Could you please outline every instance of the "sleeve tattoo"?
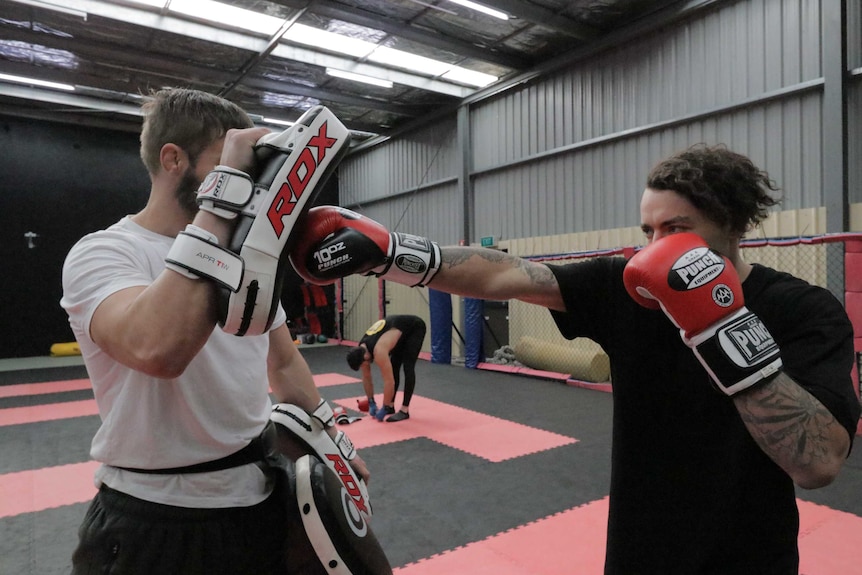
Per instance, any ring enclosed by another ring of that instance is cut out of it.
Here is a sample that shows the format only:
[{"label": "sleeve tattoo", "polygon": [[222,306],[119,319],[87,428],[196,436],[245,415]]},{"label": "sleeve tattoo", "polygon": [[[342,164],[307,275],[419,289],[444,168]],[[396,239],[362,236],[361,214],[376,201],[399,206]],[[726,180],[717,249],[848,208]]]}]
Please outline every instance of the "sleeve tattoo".
[{"label": "sleeve tattoo", "polygon": [[807,467],[827,460],[829,455],[830,433],[833,427],[839,425],[831,413],[815,398],[786,375],[782,373],[762,388],[740,396],[736,404],[744,423],[761,449],[778,463],[785,462],[794,466]]}]

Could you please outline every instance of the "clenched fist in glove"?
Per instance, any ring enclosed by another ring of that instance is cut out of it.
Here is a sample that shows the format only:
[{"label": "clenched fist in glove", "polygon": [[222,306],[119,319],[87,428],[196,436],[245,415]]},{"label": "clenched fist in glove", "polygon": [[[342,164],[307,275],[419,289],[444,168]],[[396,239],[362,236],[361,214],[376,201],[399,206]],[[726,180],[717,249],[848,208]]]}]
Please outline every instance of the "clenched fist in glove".
[{"label": "clenched fist in glove", "polygon": [[668,236],[644,248],[629,260],[624,271],[624,284],[629,294],[641,305],[655,309],[659,306],[680,330],[683,340],[693,351],[720,391],[731,396],[753,386],[776,373],[783,366],[778,347],[768,330],[759,318],[745,307],[742,287],[736,270],[728,259],[709,248],[701,237],[692,233],[680,233]]},{"label": "clenched fist in glove", "polygon": [[301,231],[289,257],[294,268],[301,277],[311,283],[324,285],[351,274],[372,274],[385,279],[413,287],[427,285],[439,270],[441,258],[439,245],[425,238],[409,234],[390,232],[377,222],[345,208],[333,206],[321,206],[310,209],[300,223]]}]

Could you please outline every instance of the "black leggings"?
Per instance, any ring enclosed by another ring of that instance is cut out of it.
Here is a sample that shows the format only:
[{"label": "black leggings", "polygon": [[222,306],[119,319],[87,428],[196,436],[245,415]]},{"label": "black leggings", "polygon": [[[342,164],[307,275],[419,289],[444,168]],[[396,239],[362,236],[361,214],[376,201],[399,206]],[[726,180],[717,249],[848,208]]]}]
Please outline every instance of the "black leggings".
[{"label": "black leggings", "polygon": [[416,380],[415,367],[426,333],[426,327],[424,322],[417,322],[414,328],[403,334],[401,339],[394,349],[390,357],[393,370],[395,392],[397,393],[400,383],[400,372],[403,365],[405,384],[402,406],[409,406],[415,387]]}]

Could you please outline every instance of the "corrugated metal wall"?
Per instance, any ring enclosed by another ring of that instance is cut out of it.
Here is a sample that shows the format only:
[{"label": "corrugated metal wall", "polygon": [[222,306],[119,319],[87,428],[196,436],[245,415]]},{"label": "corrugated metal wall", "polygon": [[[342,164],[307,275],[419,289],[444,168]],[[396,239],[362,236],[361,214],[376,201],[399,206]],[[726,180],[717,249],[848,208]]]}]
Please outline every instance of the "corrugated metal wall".
[{"label": "corrugated metal wall", "polygon": [[[821,0],[743,0],[722,3],[650,35],[633,39],[554,74],[471,105],[466,115],[470,138],[461,139],[456,116],[347,158],[340,167],[341,202],[395,229],[431,236],[445,245],[459,242],[469,228],[469,243],[488,235],[504,240],[631,227],[639,224],[639,201],[647,172],[660,158],[697,142],[722,143],[749,156],[781,185],[785,211],[822,207],[827,203],[823,189],[824,153],[836,149],[823,134],[824,74],[822,64],[824,21]],[[848,0],[848,65],[849,201],[862,202],[862,0]],[[465,212],[465,194],[472,209]]]},{"label": "corrugated metal wall", "polygon": [[376,147],[365,153],[350,157],[341,164],[339,171],[339,184],[341,205],[356,210],[387,225],[394,231],[403,231],[418,234],[432,234],[442,242],[456,243],[463,237],[463,199],[456,176],[459,164],[455,117]]}]

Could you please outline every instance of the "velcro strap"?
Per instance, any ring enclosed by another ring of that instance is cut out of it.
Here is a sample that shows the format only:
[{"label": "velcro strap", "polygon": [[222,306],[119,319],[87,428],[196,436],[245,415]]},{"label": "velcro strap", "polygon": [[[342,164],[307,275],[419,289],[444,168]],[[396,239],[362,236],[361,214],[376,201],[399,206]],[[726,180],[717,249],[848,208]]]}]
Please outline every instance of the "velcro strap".
[{"label": "velcro strap", "polygon": [[783,364],[778,346],[770,332],[759,317],[743,307],[723,323],[687,341],[700,361],[708,371],[716,387],[726,395],[732,396],[770,378],[780,370]]},{"label": "velcro strap", "polygon": [[424,237],[393,231],[390,235],[390,247],[387,264],[381,271],[379,267],[372,272],[384,279],[412,287],[425,286],[430,282],[439,270],[441,262],[441,252],[438,244]]},{"label": "velcro strap", "polygon": [[254,182],[248,174],[227,166],[218,165],[209,173],[199,187],[197,194],[197,201],[201,209],[215,214],[220,217],[227,219],[234,219],[250,201],[254,192]]},{"label": "velcro strap", "polygon": [[273,404],[270,419],[284,428],[300,441],[335,473],[352,499],[358,510],[369,520],[372,515],[366,484],[349,465],[349,460],[356,457],[355,448],[344,432],[340,432],[333,438],[329,436],[317,417],[313,417],[296,405],[284,403]]},{"label": "velcro strap", "polygon": [[356,456],[356,453],[354,445],[347,435],[342,431],[338,431],[334,439],[335,444],[337,445],[343,457],[349,461],[353,460]]},{"label": "velcro strap", "polygon": [[235,292],[239,289],[243,275],[243,260],[234,253],[219,246],[214,235],[196,226],[189,224],[184,231],[177,236],[166,257],[166,267],[193,279],[202,278],[209,279]]},{"label": "velcro strap", "polygon": [[331,427],[335,424],[334,417],[334,413],[331,407],[326,400],[322,399],[321,400],[316,409],[310,414],[324,427]]}]

